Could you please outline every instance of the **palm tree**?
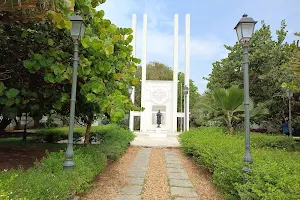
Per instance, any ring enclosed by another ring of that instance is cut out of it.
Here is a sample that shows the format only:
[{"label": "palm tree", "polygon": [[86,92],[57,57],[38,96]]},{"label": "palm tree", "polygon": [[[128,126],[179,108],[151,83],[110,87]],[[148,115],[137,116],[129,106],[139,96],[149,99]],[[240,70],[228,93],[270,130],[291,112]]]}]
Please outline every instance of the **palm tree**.
[{"label": "palm tree", "polygon": [[[221,88],[216,90],[212,91],[212,95],[210,103],[202,104],[202,105],[206,111],[210,112],[215,120],[220,120],[225,122],[228,129],[229,133],[233,133],[233,120],[241,120],[244,116],[243,111],[244,113],[244,107],[243,102],[244,94],[243,90],[238,87],[239,86],[234,85],[228,89]],[[256,104],[258,105],[254,109],[254,103],[250,98],[250,103],[249,107],[250,113],[250,118],[259,115],[264,115],[269,113],[265,103]]]}]

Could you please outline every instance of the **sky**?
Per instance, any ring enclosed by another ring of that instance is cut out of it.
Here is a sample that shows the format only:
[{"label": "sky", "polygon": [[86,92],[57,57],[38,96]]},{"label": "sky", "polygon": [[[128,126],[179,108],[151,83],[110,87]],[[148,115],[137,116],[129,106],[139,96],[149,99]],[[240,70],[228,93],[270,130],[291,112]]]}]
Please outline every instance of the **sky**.
[{"label": "sky", "polygon": [[100,5],[97,10],[105,10],[105,18],[110,19],[116,26],[131,28],[132,24],[132,14],[137,14],[137,37],[136,39],[137,57],[141,59],[142,51],[142,40],[143,14],[148,14],[148,20],[147,57],[147,63],[153,61],[161,62],[173,68],[173,51],[174,29],[174,14],[179,14],[179,70],[184,72],[185,62],[185,15],[190,14],[191,21],[190,60],[190,77],[198,87],[199,93],[203,93],[206,89],[207,82],[202,77],[208,77],[212,70],[212,63],[226,57],[228,53],[223,45],[234,45],[237,40],[236,34],[233,28],[245,12],[257,22],[255,29],[260,29],[262,20],[271,26],[273,36],[276,37],[276,30],[280,28],[280,24],[282,20],[286,20],[288,33],[286,41],[291,42],[295,39],[294,32],[300,32],[300,0],[254,0],[250,1],[234,0],[211,0],[207,1],[201,0],[106,0],[106,3]]}]

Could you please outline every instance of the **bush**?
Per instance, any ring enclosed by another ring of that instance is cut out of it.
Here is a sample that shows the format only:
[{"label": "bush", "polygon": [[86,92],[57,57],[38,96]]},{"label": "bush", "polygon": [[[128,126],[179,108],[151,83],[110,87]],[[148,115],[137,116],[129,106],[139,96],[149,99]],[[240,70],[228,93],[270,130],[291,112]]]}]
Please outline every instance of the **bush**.
[{"label": "bush", "polygon": [[[97,140],[102,140],[104,136],[106,141],[108,138],[117,139],[124,142],[128,141],[132,141],[134,139],[134,135],[128,130],[122,128],[116,124],[107,124],[109,125],[101,126],[92,126],[91,129],[90,134],[91,138],[93,136],[97,138]],[[68,139],[68,133],[69,127],[61,127],[57,128],[40,129],[35,132],[35,134],[44,140],[48,142],[56,142],[60,140],[63,140]],[[84,136],[85,135],[86,127],[82,127],[76,126],[75,128],[74,126],[73,136],[75,141]],[[124,146],[127,146],[127,142],[126,145]],[[125,140],[120,140],[123,139]]]},{"label": "bush", "polygon": [[[129,142],[133,140],[134,136],[130,131],[126,131],[115,125],[109,125],[93,128],[94,134],[101,135],[101,144],[97,145],[92,145],[85,147],[79,147],[74,150],[74,161],[76,165],[74,170],[64,171],[62,169],[62,164],[65,158],[65,154],[63,151],[51,153],[47,153],[47,156],[43,158],[27,171],[21,169],[17,170],[12,170],[0,173],[0,199],[27,199],[31,200],[40,199],[48,200],[59,199],[71,199],[76,193],[80,193],[86,191],[91,186],[91,182],[96,175],[103,171],[107,163],[107,159],[115,160],[119,159],[121,155],[128,146]],[[51,134],[56,132],[52,129],[51,130]],[[58,130],[62,130],[60,127]]]},{"label": "bush", "polygon": [[[60,127],[56,128],[50,128],[40,129],[35,132],[35,135],[39,136],[42,139],[47,142],[54,143],[59,141],[62,140],[68,139],[68,135],[69,127]],[[78,126],[74,127],[73,135],[74,141],[77,141],[79,138],[84,136],[85,132],[85,127],[76,127]]]},{"label": "bush", "polygon": [[258,134],[255,133],[251,135],[251,137],[252,147],[257,148],[268,148],[285,149],[290,151],[294,151],[296,149],[296,145],[297,145],[294,139],[290,137],[282,135],[276,135]]},{"label": "bush", "polygon": [[[214,127],[204,128],[187,132],[180,135],[180,141],[185,153],[192,155],[197,163],[206,167],[213,173],[213,181],[218,187],[224,191],[224,197],[227,199],[239,199],[242,195],[246,200],[251,198],[256,199],[287,199],[292,200],[300,199],[300,180],[297,174],[300,170],[300,152],[289,152],[283,149],[276,149],[266,148],[268,137],[275,148],[286,146],[286,144],[278,141],[290,141],[280,136],[274,140],[271,136],[254,135],[251,139],[255,138],[252,143],[253,145],[252,153],[254,161],[251,167],[251,173],[248,179],[247,185],[242,184],[243,177],[241,168],[244,166],[243,158],[244,150],[244,138],[240,136],[228,135],[223,134],[222,129]],[[245,193],[249,188],[252,192],[245,198]]]},{"label": "bush", "polygon": [[123,152],[134,138],[135,137],[132,133],[131,131],[127,130],[124,129],[115,124],[111,124],[104,126],[92,127],[91,134],[96,137],[100,140],[100,144],[99,146],[102,152],[106,155],[109,160],[114,160],[112,161],[118,160],[121,156]]}]

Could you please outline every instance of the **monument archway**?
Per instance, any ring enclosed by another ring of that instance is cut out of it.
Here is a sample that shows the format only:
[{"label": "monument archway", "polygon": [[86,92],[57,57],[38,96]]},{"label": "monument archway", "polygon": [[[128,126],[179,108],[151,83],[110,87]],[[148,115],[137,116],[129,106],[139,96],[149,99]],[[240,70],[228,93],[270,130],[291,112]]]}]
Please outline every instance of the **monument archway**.
[{"label": "monument archway", "polygon": [[[187,89],[185,99],[185,108],[184,113],[177,112],[178,68],[178,14],[174,14],[174,36],[173,59],[173,80],[169,81],[157,80],[146,80],[147,50],[147,14],[144,14],[143,19],[143,29],[142,52],[142,69],[141,92],[141,106],[145,111],[141,112],[130,111],[129,127],[133,132],[134,122],[134,117],[140,116],[140,132],[147,133],[158,133],[171,134],[177,132],[177,118],[182,117],[185,119],[189,119],[189,94]],[[190,48],[190,16],[188,13],[185,17],[185,83],[185,88],[189,89]],[[133,14],[132,19],[133,41],[132,40],[133,52],[133,56],[136,57],[136,14]],[[158,128],[156,121],[157,120],[156,115],[159,109],[162,115],[160,128]],[[184,130],[189,130],[189,120],[184,120]],[[135,91],[134,88],[131,97],[132,101],[134,102]]]}]

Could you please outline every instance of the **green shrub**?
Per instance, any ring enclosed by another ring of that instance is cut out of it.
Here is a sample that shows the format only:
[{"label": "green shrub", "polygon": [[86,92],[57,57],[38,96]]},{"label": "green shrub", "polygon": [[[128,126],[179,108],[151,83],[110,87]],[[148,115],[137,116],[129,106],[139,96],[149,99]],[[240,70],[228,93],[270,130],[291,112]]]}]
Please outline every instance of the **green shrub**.
[{"label": "green shrub", "polygon": [[[71,199],[74,194],[84,192],[91,186],[91,182],[97,174],[103,171],[107,163],[107,159],[112,160],[117,160],[128,146],[129,142],[133,140],[134,136],[132,132],[126,131],[115,125],[110,125],[93,128],[94,133],[101,135],[101,144],[97,145],[92,145],[85,147],[79,147],[74,150],[74,158],[75,166],[74,170],[62,171],[62,164],[65,158],[65,154],[64,151],[49,153],[32,167],[29,170],[25,171],[21,169],[17,170],[12,170],[0,173],[0,199],[27,199],[32,200],[41,199],[45,200],[62,199]],[[55,130],[63,131],[65,129],[59,128],[51,129],[51,133],[55,133]]]},{"label": "green shrub", "polygon": [[[240,136],[228,135],[223,134],[222,129],[214,127],[204,128],[187,132],[180,135],[180,141],[185,153],[192,155],[197,163],[206,167],[213,173],[213,183],[224,191],[224,197],[227,199],[240,199],[240,196],[243,196],[248,200],[250,195],[254,199],[284,199],[295,200],[300,199],[300,180],[298,174],[300,170],[300,152],[290,152],[280,149],[266,149],[267,141],[268,137],[275,148],[286,146],[285,142],[278,142],[286,139],[281,137],[274,139],[271,136],[264,136],[256,135],[250,139],[257,138],[252,143],[253,147],[252,152],[254,162],[251,167],[251,173],[248,179],[248,185],[242,185],[243,176],[242,173],[244,149],[244,138]],[[246,198],[244,195],[248,188],[252,191]],[[285,144],[280,146],[279,144]]]},{"label": "green shrub", "polygon": [[[104,136],[106,141],[108,137],[109,138],[118,139],[123,139],[119,141],[125,142],[127,147],[128,141],[132,141],[134,139],[134,135],[128,130],[122,128],[116,124],[108,124],[110,125],[100,126],[93,126],[91,127],[90,136],[96,136],[98,140],[102,140]],[[60,127],[58,128],[54,128],[40,129],[35,132],[36,135],[40,137],[44,140],[48,142],[56,142],[60,140],[63,140],[68,139],[68,132],[69,128],[67,127]],[[78,138],[82,137],[85,135],[86,127],[82,127],[76,126],[73,133],[74,140],[78,140]]]},{"label": "green shrub", "polygon": [[[68,139],[68,132],[69,128],[67,127],[60,127],[56,128],[50,128],[40,129],[35,132],[35,136],[36,135],[43,139],[44,141],[52,143],[62,140]],[[78,140],[79,138],[84,136],[85,131],[85,127],[74,127],[74,130],[73,135],[74,141]]]},{"label": "green shrub", "polygon": [[124,129],[115,124],[108,124],[110,125],[94,127],[92,129],[92,134],[96,136],[101,141],[99,145],[100,148],[102,152],[106,155],[109,160],[113,160],[114,161],[119,160],[119,159],[124,151],[130,143],[134,138],[135,137],[132,133],[131,131],[127,130]]},{"label": "green shrub", "polygon": [[251,135],[251,139],[252,145],[254,148],[271,148],[284,149],[292,151],[295,150],[297,144],[296,143],[294,139],[290,137],[282,135],[276,135],[260,134],[254,133]]}]

